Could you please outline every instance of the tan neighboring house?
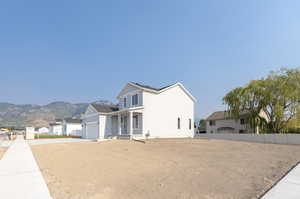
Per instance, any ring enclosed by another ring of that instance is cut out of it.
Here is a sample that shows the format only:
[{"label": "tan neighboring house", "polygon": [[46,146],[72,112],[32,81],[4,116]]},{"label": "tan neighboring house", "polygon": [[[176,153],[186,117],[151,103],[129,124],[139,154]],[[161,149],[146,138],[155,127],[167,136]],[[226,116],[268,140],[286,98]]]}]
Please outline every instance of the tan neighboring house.
[{"label": "tan neighboring house", "polygon": [[[248,112],[243,112],[241,113],[239,118],[237,119],[230,117],[229,112],[227,111],[219,111],[211,114],[206,120],[206,132],[209,133],[237,133],[235,134],[244,133],[259,133],[259,128],[257,127],[254,129],[250,127],[248,120]],[[261,113],[261,116],[266,117],[265,113]]]}]

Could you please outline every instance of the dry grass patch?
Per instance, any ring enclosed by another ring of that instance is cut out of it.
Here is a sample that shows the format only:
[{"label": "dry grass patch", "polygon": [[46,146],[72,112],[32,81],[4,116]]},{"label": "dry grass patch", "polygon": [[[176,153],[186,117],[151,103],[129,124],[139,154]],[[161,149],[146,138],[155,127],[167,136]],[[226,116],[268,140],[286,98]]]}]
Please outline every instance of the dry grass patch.
[{"label": "dry grass patch", "polygon": [[104,198],[113,199],[117,198],[150,199],[172,198],[185,199],[245,199],[257,198],[300,159],[300,146],[277,145],[213,140],[181,139],[167,140],[159,139],[147,141],[146,144],[130,141],[116,140],[97,143],[90,142],[42,145],[32,146],[33,151],[42,171],[54,199],[93,199]]}]

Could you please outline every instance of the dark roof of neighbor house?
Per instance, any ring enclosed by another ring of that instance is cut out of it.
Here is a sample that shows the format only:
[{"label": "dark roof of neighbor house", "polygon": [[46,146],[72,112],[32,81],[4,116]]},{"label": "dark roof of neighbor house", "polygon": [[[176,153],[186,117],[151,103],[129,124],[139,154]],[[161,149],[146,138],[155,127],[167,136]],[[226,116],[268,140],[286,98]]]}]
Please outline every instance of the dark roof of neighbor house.
[{"label": "dark roof of neighbor house", "polygon": [[67,123],[82,123],[82,120],[73,118],[66,118],[63,120]]},{"label": "dark roof of neighbor house", "polygon": [[[212,120],[217,120],[230,119],[233,117],[231,116],[230,115],[229,111],[218,111],[213,113],[206,119],[207,121]],[[248,111],[242,111],[240,115],[241,116],[245,115],[249,113]]]},{"label": "dark roof of neighbor house", "polygon": [[155,88],[151,86],[145,85],[139,83],[133,82],[131,82],[131,83],[144,88],[153,90],[158,91],[162,90],[171,86],[173,85],[175,84],[173,84],[159,88]]},{"label": "dark roof of neighbor house", "polygon": [[49,123],[49,127],[50,126],[63,125],[61,123],[57,123],[53,122],[55,123]]},{"label": "dark roof of neighbor house", "polygon": [[103,113],[107,113],[117,111],[120,109],[116,106],[118,105],[103,105],[95,104],[91,104],[97,111]]}]

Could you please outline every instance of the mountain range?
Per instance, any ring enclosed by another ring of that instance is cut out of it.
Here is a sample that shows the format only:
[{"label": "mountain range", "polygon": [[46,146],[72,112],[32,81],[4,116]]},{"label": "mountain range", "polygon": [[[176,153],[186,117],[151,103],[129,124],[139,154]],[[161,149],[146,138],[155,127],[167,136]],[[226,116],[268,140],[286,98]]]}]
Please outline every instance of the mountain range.
[{"label": "mountain range", "polygon": [[[72,103],[60,101],[56,101],[46,105],[26,104],[18,105],[10,103],[4,102],[0,103],[0,126],[12,127],[19,127],[32,126],[37,127],[48,126],[50,122],[54,122],[56,118],[57,119],[70,118],[68,117],[76,118],[80,118],[81,115],[86,109],[90,103]],[[91,102],[97,104],[114,105],[110,101],[106,100],[99,100],[100,101]]]}]

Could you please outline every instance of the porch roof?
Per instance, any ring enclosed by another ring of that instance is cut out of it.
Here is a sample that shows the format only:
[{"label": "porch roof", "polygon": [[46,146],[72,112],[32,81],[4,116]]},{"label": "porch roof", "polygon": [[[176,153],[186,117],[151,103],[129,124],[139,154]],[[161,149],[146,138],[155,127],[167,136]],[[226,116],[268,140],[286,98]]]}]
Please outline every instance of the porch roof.
[{"label": "porch roof", "polygon": [[143,106],[138,106],[140,107],[136,107],[124,109],[108,113],[106,114],[113,115],[117,115],[121,113],[130,112],[142,112],[144,108]]},{"label": "porch roof", "polygon": [[115,112],[119,110],[117,106],[115,105],[103,105],[95,104],[91,104],[92,107],[98,112],[102,113],[106,113]]}]

